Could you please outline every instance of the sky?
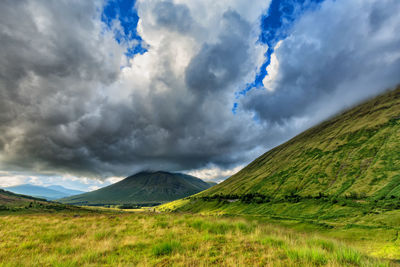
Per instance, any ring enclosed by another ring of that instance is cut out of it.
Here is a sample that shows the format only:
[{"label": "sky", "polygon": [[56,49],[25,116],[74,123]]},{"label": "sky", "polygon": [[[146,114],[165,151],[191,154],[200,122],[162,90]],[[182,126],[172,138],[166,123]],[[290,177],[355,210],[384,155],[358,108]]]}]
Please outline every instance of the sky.
[{"label": "sky", "polygon": [[400,0],[220,0],[87,0],[2,0],[0,6],[0,187],[28,183],[41,185],[60,184],[74,189],[91,190],[108,185],[134,173],[144,170],[161,170],[188,173],[207,180],[221,181],[238,171],[261,154],[308,128],[353,105],[396,86],[400,81]]}]

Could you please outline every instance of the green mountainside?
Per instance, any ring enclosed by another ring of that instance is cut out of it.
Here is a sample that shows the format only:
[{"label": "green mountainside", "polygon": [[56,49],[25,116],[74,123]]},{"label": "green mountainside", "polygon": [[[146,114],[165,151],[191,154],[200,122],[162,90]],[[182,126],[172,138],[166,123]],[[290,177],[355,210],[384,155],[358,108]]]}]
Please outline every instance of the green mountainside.
[{"label": "green mountainside", "polygon": [[[65,197],[71,196],[75,194],[79,194],[84,192],[75,190],[71,190],[64,188],[60,186],[51,186],[54,188],[28,184],[24,184],[20,185],[3,188],[6,190],[13,193],[32,196],[49,200],[53,200]],[[60,189],[64,191],[61,191],[52,188]]]},{"label": "green mountainside", "polygon": [[236,213],[263,214],[298,217],[317,218],[321,216],[345,216],[354,215],[358,212],[365,214],[381,209],[391,210],[400,208],[400,88],[386,93],[346,111],[302,133],[285,143],[265,153],[236,174],[219,184],[189,199],[170,203],[161,208],[195,211],[211,211],[227,213]]},{"label": "green mountainside", "polygon": [[0,216],[3,212],[7,214],[10,212],[29,212],[48,211],[52,211],[52,212],[56,211],[65,210],[76,211],[79,207],[75,207],[61,204],[47,201],[45,199],[29,196],[18,194],[1,189],[0,190]]},{"label": "green mountainside", "polygon": [[1,189],[0,190],[0,205],[6,206],[14,206],[23,205],[30,202],[35,201],[45,201],[45,199],[38,198],[29,196],[22,195],[11,192]]},{"label": "green mountainside", "polygon": [[163,203],[192,195],[209,188],[211,185],[198,178],[188,175],[177,173],[172,173],[159,171],[157,172],[141,172],[126,178],[121,181],[106,187],[90,192],[58,200],[63,203],[79,205],[104,205],[127,204],[152,205]]}]

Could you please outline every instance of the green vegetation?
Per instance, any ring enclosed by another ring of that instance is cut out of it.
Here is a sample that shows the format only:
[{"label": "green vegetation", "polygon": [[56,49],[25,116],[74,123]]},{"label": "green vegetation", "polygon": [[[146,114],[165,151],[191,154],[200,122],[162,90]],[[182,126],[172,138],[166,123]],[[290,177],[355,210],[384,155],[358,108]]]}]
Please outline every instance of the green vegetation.
[{"label": "green vegetation", "polygon": [[239,172],[225,181],[199,194],[199,196],[228,195],[260,194],[272,199],[279,199],[283,200],[288,197],[298,196],[303,198],[316,197],[322,194],[327,195],[331,199],[341,197],[377,199],[400,198],[400,87],[396,90],[371,100],[304,132],[291,140],[275,148],[261,156]]},{"label": "green vegetation", "polygon": [[[97,266],[101,265],[116,266],[355,266],[395,266],[400,262],[400,88],[362,104],[303,133],[284,144],[264,154],[238,173],[222,183],[190,197],[185,196],[201,191],[201,186],[210,187],[207,183],[190,176],[160,172],[138,174],[106,188],[64,200],[64,202],[97,205],[113,205],[116,209],[98,208],[78,208],[0,191],[0,266]],[[182,198],[155,208],[137,209],[144,205],[163,202],[180,197]],[[145,211],[175,211],[170,213],[150,213]]]},{"label": "green vegetation", "polygon": [[0,189],[0,214],[19,213],[24,213],[31,212],[29,213],[40,211],[40,212],[45,211],[54,211],[52,212],[63,210],[69,210],[76,211],[81,209],[79,207],[69,206],[62,204],[47,201],[43,199],[34,197],[17,194],[7,191]]},{"label": "green vegetation", "polygon": [[400,228],[400,210],[387,210],[380,208],[373,209],[367,213],[363,208],[347,206],[342,206],[339,204],[325,204],[314,200],[302,201],[295,203],[286,202],[278,203],[264,203],[260,204],[254,203],[249,204],[239,201],[232,203],[217,200],[209,201],[205,201],[200,199],[194,200],[185,199],[178,202],[173,202],[159,207],[159,209],[170,210],[179,210],[183,212],[196,212],[204,215],[237,216],[265,221],[296,230],[309,232],[310,231],[329,237],[336,238],[342,238],[348,241],[354,242],[355,246],[375,256],[394,259],[400,259],[400,240],[399,236]]},{"label": "green vegetation", "polygon": [[[192,212],[210,215],[229,215],[257,218],[302,231],[314,231],[325,236],[339,238],[354,242],[356,247],[375,256],[394,259],[400,259],[399,237],[400,213],[400,87],[395,90],[368,101],[308,130],[261,156],[239,172],[220,184],[200,193],[185,199],[174,201],[158,207],[159,211],[171,211]],[[344,265],[360,265],[360,254],[351,249],[336,249],[330,253],[336,255],[337,261]],[[304,250],[288,251],[288,257],[293,260],[306,260],[322,264],[326,261],[305,248]],[[273,241],[264,241],[273,244],[281,244]]]},{"label": "green vegetation", "polygon": [[181,246],[180,242],[174,241],[166,241],[168,242],[163,242],[154,245],[152,250],[154,256],[159,257],[165,255],[170,255],[173,253],[178,252],[181,247]]},{"label": "green vegetation", "polygon": [[121,181],[101,189],[94,191],[58,200],[63,203],[79,205],[115,205],[148,206],[154,206],[163,203],[192,195],[209,188],[213,185],[195,177],[183,174],[158,171],[159,172],[140,172]]},{"label": "green vegetation", "polygon": [[114,266],[260,266],[394,266],[394,262],[375,258],[365,251],[355,248],[352,242],[335,240],[321,235],[303,231],[299,232],[267,223],[263,220],[182,214],[163,214],[140,212],[134,213],[103,211],[92,212],[81,210],[80,213],[61,211],[56,213],[40,212],[33,214],[21,214],[11,213],[0,215],[0,266],[97,266],[101,265]]},{"label": "green vegetation", "polygon": [[0,190],[0,204],[10,206],[17,206],[22,204],[23,203],[33,201],[46,201],[45,199],[29,196],[14,193],[1,189]]},{"label": "green vegetation", "polygon": [[[184,201],[173,202],[162,207],[161,210],[175,210],[232,214],[247,214],[289,217],[293,219],[310,219],[320,221],[343,221],[390,212],[400,208],[400,87],[395,90],[368,101],[306,131],[261,156],[239,172],[223,182]],[[379,221],[380,216],[375,216]]]}]

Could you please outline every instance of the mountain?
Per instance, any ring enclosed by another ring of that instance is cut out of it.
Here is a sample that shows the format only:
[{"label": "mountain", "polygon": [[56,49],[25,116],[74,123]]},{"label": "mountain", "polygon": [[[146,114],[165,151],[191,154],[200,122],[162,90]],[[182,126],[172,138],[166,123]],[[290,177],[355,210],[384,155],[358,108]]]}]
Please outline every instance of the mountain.
[{"label": "mountain", "polygon": [[47,188],[58,191],[59,192],[64,193],[69,196],[81,194],[86,192],[83,191],[70,189],[59,185],[52,185],[50,186],[46,186],[46,188]]},{"label": "mountain", "polygon": [[[20,185],[3,188],[6,190],[17,194],[21,194],[35,197],[42,198],[49,200],[53,200],[69,196],[76,194],[83,193],[80,191],[70,190],[62,187],[60,186],[53,186],[47,187],[39,186],[28,184],[22,184],[24,185]],[[63,191],[56,190],[54,189],[56,188],[60,189]],[[70,191],[69,193],[67,192]],[[76,192],[78,193],[73,193]]]},{"label": "mountain", "polygon": [[193,195],[212,186],[198,178],[188,175],[177,173],[173,173],[158,171],[156,172],[141,172],[128,177],[121,181],[106,187],[90,192],[66,198],[60,199],[60,202],[65,203],[83,205],[95,205],[118,204],[131,204],[152,205],[166,202]]},{"label": "mountain", "polygon": [[262,155],[236,174],[219,184],[185,201],[179,201],[165,206],[168,208],[195,211],[207,209],[222,210],[229,213],[258,213],[303,216],[317,216],[337,210],[342,210],[343,216],[353,214],[343,212],[345,206],[347,211],[362,210],[366,212],[378,207],[385,208],[400,208],[400,86],[398,88],[361,104],[306,131]]},{"label": "mountain", "polygon": [[46,201],[45,199],[24,195],[14,193],[6,190],[0,189],[0,214],[8,214],[18,212],[26,213],[27,212],[31,213],[46,212],[53,212],[57,211],[66,210],[77,212],[83,210],[79,207],[78,207],[52,202]]},{"label": "mountain", "polygon": [[2,189],[0,189],[0,206],[2,207],[6,207],[22,206],[28,203],[35,201],[43,202],[46,200],[42,199],[23,195],[16,194]]}]

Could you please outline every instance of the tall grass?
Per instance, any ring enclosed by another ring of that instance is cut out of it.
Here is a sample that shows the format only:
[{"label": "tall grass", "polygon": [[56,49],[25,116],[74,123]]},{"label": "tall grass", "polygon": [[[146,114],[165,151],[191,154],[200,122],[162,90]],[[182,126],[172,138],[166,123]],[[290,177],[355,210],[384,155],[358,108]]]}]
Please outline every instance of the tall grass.
[{"label": "tall grass", "polygon": [[152,251],[155,256],[159,257],[160,256],[173,254],[171,253],[176,252],[181,248],[181,246],[180,242],[174,241],[168,241],[164,242],[157,244],[154,245]]},{"label": "tall grass", "polygon": [[267,224],[259,221],[251,221],[238,218],[209,217],[205,216],[182,214],[123,213],[119,214],[97,213],[82,213],[77,216],[67,212],[46,213],[34,215],[24,214],[8,216],[0,216],[0,266],[139,266],[272,266],[370,266],[379,265],[386,266],[388,262],[372,258],[353,248],[339,242],[318,236],[305,234]]}]

